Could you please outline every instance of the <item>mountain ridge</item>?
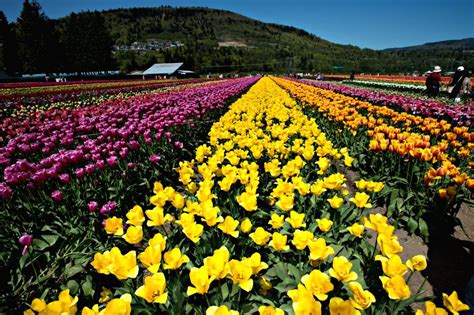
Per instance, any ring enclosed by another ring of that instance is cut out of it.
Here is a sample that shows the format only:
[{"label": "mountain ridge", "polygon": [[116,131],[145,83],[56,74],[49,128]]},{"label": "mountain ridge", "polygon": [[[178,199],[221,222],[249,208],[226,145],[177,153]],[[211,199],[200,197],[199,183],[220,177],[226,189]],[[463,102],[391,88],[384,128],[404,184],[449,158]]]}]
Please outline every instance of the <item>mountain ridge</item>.
[{"label": "mountain ridge", "polygon": [[[156,52],[137,53],[121,52],[113,54],[122,71],[141,69],[155,62],[164,62],[183,61],[187,67],[200,72],[255,71],[294,71],[339,72],[395,73],[405,71],[424,71],[436,64],[446,68],[454,64],[474,63],[474,55],[456,51],[454,57],[447,49],[433,54],[417,50],[400,50],[392,51],[376,50],[354,46],[334,43],[296,27],[273,23],[262,22],[231,11],[196,7],[177,7],[164,6],[152,8],[139,8],[117,9],[97,11],[104,17],[106,27],[116,45],[127,45],[136,41],[145,41],[150,39],[165,40],[178,40],[184,43],[183,47]],[[56,20],[59,25],[69,18],[68,16]],[[82,12],[74,14],[90,14],[93,12]],[[230,45],[218,45],[229,42],[234,44]]]}]

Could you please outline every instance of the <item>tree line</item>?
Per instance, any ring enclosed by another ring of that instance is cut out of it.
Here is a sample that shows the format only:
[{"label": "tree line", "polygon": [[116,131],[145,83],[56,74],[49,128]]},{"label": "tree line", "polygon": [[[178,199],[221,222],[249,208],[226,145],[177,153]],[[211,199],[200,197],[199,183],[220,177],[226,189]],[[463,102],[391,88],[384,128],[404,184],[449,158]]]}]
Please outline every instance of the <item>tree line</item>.
[{"label": "tree line", "polygon": [[0,11],[0,69],[11,75],[20,74],[78,72],[109,70],[116,67],[111,51],[113,43],[111,36],[105,26],[104,19],[99,12],[91,12],[73,13],[61,23],[50,19],[45,15],[39,3],[35,0],[24,0],[22,10],[15,23],[9,23],[4,13]]},{"label": "tree line", "polygon": [[[459,65],[474,67],[474,53],[451,48],[406,50],[386,51],[363,49],[350,45],[334,44],[307,32],[293,27],[261,22],[227,11],[202,8],[177,8],[169,7],[122,9],[75,13],[59,19],[49,19],[43,12],[37,0],[24,0],[22,12],[16,21],[9,23],[4,14],[0,12],[0,69],[10,74],[105,71],[118,69],[126,73],[135,70],[144,70],[156,62],[184,62],[186,68],[202,73],[215,72],[307,72],[342,73],[357,72],[386,74],[429,70],[435,65],[440,65],[445,71],[454,69]],[[179,40],[185,46],[157,51],[119,51],[112,53],[112,45],[128,45],[135,41],[146,41],[147,39],[168,40]],[[219,47],[219,42],[243,42],[245,47]]]}]

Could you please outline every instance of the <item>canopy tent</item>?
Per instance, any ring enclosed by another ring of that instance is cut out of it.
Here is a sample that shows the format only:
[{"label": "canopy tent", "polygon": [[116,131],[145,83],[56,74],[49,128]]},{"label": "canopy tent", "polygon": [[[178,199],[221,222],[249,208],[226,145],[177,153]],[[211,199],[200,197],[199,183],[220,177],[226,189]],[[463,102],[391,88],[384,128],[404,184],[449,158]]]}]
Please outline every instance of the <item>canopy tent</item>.
[{"label": "canopy tent", "polygon": [[143,75],[171,75],[175,73],[183,64],[184,63],[158,63],[153,65],[148,69],[143,72]]}]

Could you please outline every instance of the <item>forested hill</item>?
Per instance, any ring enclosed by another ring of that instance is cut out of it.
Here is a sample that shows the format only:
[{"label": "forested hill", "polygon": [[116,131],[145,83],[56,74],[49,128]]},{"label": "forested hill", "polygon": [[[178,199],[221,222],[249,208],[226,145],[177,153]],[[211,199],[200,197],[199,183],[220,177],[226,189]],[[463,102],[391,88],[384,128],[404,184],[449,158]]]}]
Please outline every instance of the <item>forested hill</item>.
[{"label": "forested hill", "polygon": [[433,42],[427,43],[420,45],[398,48],[392,48],[386,49],[384,50],[390,52],[395,51],[416,51],[414,50],[423,51],[434,51],[438,50],[457,51],[474,51],[474,38],[465,38],[467,39],[456,40],[452,40]]},{"label": "forested hill", "polygon": [[247,70],[282,70],[332,72],[347,72],[352,71],[374,73],[378,72],[395,73],[402,71],[425,71],[439,64],[444,70],[459,64],[469,64],[474,67],[474,52],[429,49],[409,52],[403,51],[378,51],[367,49],[361,49],[355,46],[334,44],[298,28],[257,21],[231,12],[204,8],[181,8],[161,7],[159,8],[125,9],[105,11],[101,12],[115,43],[126,45],[136,41],[144,41],[148,39],[179,40],[185,45],[177,49],[169,49],[162,53],[150,53],[142,54],[118,52],[114,55],[124,70],[128,70],[150,64],[157,60],[170,61],[183,61],[190,67],[201,72],[212,71]]}]

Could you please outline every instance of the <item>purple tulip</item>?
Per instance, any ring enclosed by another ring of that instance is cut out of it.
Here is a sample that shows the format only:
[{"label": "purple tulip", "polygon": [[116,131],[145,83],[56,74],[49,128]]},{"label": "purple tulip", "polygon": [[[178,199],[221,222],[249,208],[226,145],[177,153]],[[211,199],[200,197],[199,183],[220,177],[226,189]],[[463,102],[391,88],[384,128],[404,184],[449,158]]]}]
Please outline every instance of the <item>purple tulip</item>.
[{"label": "purple tulip", "polygon": [[56,190],[51,193],[51,195],[52,199],[56,202],[60,202],[63,198],[63,194],[60,190]]},{"label": "purple tulip", "polygon": [[27,251],[29,247],[30,246],[31,246],[33,240],[33,236],[28,234],[23,234],[19,239],[19,243],[22,245],[24,245],[24,247],[22,251],[22,255],[24,255]]},{"label": "purple tulip", "polygon": [[13,192],[11,188],[5,183],[0,183],[0,198],[5,199],[11,199]]},{"label": "purple tulip", "polygon": [[113,211],[116,207],[116,202],[114,201],[110,201],[108,202],[100,208],[100,214],[107,214]]},{"label": "purple tulip", "polygon": [[90,201],[88,204],[88,208],[89,212],[96,212],[98,207],[98,203],[95,201]]},{"label": "purple tulip", "polygon": [[110,156],[110,157],[106,159],[106,161],[109,167],[113,168],[114,167],[118,164],[118,158],[115,156]]},{"label": "purple tulip", "polygon": [[154,164],[156,164],[156,165],[160,162],[161,158],[160,156],[156,155],[151,155],[148,160]]},{"label": "purple tulip", "polygon": [[59,175],[59,178],[62,183],[66,184],[70,183],[71,179],[70,175],[66,173]]}]

